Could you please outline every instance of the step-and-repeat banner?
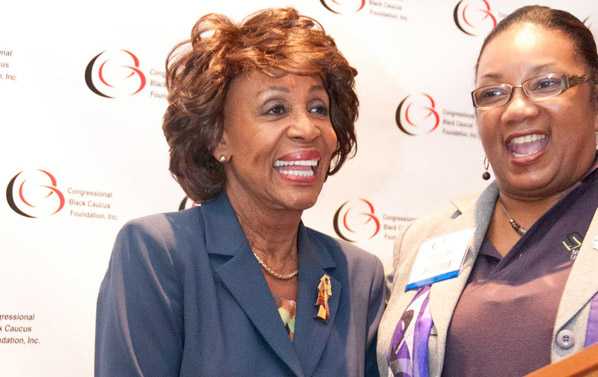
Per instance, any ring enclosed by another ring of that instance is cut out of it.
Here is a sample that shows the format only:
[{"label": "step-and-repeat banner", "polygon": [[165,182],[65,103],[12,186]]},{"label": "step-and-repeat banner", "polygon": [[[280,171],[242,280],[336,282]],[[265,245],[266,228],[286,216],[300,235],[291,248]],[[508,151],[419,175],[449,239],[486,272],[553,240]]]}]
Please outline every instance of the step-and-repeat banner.
[{"label": "step-and-repeat banner", "polygon": [[[218,11],[237,21],[259,9],[276,6],[291,6],[320,21],[358,72],[357,89],[361,104],[357,125],[358,153],[338,174],[328,179],[317,205],[304,213],[305,224],[362,246],[388,263],[391,259],[393,238],[407,222],[430,212],[447,201],[482,189],[483,156],[469,94],[474,84],[474,63],[482,40],[501,18],[516,8],[537,1],[481,0],[227,0],[173,0],[167,3],[108,0],[100,2],[6,2],[0,11],[0,185],[5,194],[0,202],[0,363],[2,376],[92,376],[93,366],[95,306],[99,285],[106,270],[116,232],[128,220],[153,213],[178,210],[190,205],[168,171],[168,149],[160,127],[165,106],[164,61],[172,46],[189,36],[191,27],[201,15]],[[592,25],[598,25],[598,6],[587,0],[539,1],[545,5],[564,8]]]}]

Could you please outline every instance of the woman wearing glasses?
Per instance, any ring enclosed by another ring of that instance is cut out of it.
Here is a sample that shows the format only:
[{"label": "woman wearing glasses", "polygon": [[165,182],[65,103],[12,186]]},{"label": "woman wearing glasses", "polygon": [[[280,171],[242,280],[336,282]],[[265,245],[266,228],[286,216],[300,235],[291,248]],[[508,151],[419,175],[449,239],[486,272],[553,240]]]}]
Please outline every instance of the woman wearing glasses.
[{"label": "woman wearing glasses", "polygon": [[598,128],[598,58],[592,33],[577,18],[566,12],[539,6],[530,6],[519,9],[502,20],[483,43],[476,67],[476,88],[472,94],[481,141],[496,178],[477,200],[458,204],[434,217],[416,222],[398,239],[395,250],[395,279],[391,297],[379,331],[378,354],[382,375],[407,376],[521,376],[545,365],[569,356],[598,341],[598,177],[596,153],[596,132]]}]

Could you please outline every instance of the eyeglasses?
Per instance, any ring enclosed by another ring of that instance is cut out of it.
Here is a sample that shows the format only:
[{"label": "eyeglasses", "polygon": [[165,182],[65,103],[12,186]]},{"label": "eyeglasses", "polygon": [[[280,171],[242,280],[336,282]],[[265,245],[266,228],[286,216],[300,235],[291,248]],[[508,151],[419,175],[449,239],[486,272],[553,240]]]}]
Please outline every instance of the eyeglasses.
[{"label": "eyeglasses", "polygon": [[543,99],[557,96],[572,87],[590,80],[587,75],[579,76],[551,73],[528,79],[519,85],[513,85],[505,83],[496,85],[486,86],[473,90],[471,94],[474,107],[478,109],[487,109],[502,106],[508,103],[511,99],[515,88],[521,88],[524,94],[533,101],[537,101]]}]

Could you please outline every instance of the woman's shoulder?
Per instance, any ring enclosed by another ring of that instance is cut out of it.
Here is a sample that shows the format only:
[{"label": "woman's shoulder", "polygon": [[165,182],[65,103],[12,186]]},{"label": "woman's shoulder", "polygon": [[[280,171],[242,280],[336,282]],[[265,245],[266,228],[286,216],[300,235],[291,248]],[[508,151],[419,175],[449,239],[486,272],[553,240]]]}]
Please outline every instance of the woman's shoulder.
[{"label": "woman's shoulder", "polygon": [[193,207],[176,211],[162,212],[142,216],[129,220],[127,224],[131,223],[138,224],[147,224],[145,225],[156,224],[165,221],[178,223],[182,223],[192,221],[196,221],[199,213],[202,208],[201,204]]},{"label": "woman's shoulder", "polygon": [[479,206],[480,194],[479,193],[461,197],[447,202],[435,211],[419,218],[413,221],[400,232],[397,242],[400,243],[405,241],[405,236],[417,238],[427,238],[436,234],[441,234],[450,231],[464,223],[468,223],[473,221]]},{"label": "woman's shoulder", "polygon": [[321,248],[326,250],[335,261],[336,262],[346,264],[352,266],[359,266],[366,267],[372,270],[377,270],[382,271],[382,264],[377,256],[366,250],[361,248],[354,244],[344,240],[332,237],[328,235],[313,229],[306,227],[305,228],[308,235],[314,242],[318,243]]},{"label": "woman's shoulder", "polygon": [[199,213],[200,209],[197,207],[176,212],[167,212],[154,214],[141,217],[130,220],[124,224],[118,233],[116,240],[116,245],[129,244],[145,245],[151,249],[159,249],[167,251],[172,251],[176,246],[185,245],[185,239],[194,239],[201,235],[202,226],[200,226],[202,219]]},{"label": "woman's shoulder", "polygon": [[475,195],[470,195],[454,200],[447,202],[443,207],[438,209],[434,212],[415,220],[400,230],[395,240],[393,258],[393,269],[396,275],[397,268],[409,269],[417,254],[420,247],[425,241],[475,227],[476,216],[479,206],[480,194]]}]

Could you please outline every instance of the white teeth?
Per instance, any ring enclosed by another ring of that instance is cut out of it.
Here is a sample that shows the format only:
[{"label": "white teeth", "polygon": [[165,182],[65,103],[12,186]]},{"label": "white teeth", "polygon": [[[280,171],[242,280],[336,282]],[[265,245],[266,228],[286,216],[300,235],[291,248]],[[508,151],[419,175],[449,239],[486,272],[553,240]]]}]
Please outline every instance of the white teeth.
[{"label": "white teeth", "polygon": [[311,170],[280,170],[280,172],[281,174],[298,176],[305,177],[310,177],[314,175],[313,171]]},{"label": "white teeth", "polygon": [[547,135],[529,134],[531,135],[527,135],[513,138],[509,143],[514,144],[519,144],[530,143],[545,139]]},{"label": "white teeth", "polygon": [[295,166],[309,166],[313,167],[317,166],[318,162],[318,160],[300,160],[290,161],[276,160],[274,164],[274,167]]},{"label": "white teeth", "polygon": [[533,152],[525,154],[520,153],[512,152],[513,156],[517,158],[520,158],[525,157],[529,155],[533,154]]}]

